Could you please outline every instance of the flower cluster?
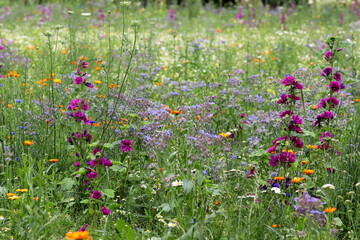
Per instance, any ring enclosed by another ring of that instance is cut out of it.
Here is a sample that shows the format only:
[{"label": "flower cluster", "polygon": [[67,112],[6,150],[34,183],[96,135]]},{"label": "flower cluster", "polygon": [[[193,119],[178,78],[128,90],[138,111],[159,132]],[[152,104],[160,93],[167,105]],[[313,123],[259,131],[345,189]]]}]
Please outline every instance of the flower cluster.
[{"label": "flower cluster", "polygon": [[[89,110],[89,104],[84,100],[86,99],[73,99],[70,103],[68,107],[68,109],[73,110],[82,110],[86,111]],[[78,122],[82,122],[86,125],[90,125],[91,122],[90,121],[87,117],[85,113],[81,111],[76,111],[74,112],[70,112],[68,115],[72,117]]]},{"label": "flower cluster", "polygon": [[325,203],[320,201],[322,200],[321,199],[314,197],[307,193],[300,195],[300,197],[295,198],[296,205],[294,205],[295,210],[297,215],[303,215],[318,222],[323,227],[326,223],[326,216],[324,211],[321,211],[322,207]]},{"label": "flower cluster", "polygon": [[88,63],[84,61],[79,61],[78,63],[78,67],[76,70],[76,76],[74,79],[74,83],[77,85],[81,85],[81,84],[85,85],[85,86],[90,88],[94,88],[94,85],[90,82],[88,82],[88,75],[86,72],[82,72],[82,68],[83,69],[89,68],[89,63]]},{"label": "flower cluster", "polygon": [[[292,136],[292,132],[299,134],[303,133],[300,125],[303,124],[303,119],[297,115],[296,116],[294,110],[296,101],[300,100],[301,98],[295,95],[295,90],[303,90],[303,85],[297,81],[294,76],[287,76],[280,82],[285,86],[289,87],[289,94],[282,94],[279,101],[276,103],[281,104],[285,104],[291,109],[280,112],[279,118],[288,120],[287,127],[283,130],[287,131],[287,135],[276,139],[272,142],[273,146],[268,149],[267,152],[275,154],[270,157],[270,166],[275,167],[279,166],[281,164],[290,167],[291,163],[295,162],[296,158],[296,154],[291,150],[286,150],[289,146],[297,148],[302,148],[304,145],[300,138],[297,136]],[[277,148],[281,149],[277,152]]]}]

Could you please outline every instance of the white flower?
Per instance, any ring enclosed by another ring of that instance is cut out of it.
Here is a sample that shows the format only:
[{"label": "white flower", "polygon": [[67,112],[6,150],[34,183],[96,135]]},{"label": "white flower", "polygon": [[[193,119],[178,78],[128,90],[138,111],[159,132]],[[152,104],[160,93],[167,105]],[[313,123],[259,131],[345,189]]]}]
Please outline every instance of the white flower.
[{"label": "white flower", "polygon": [[335,186],[331,184],[326,184],[321,187],[323,188],[325,189],[326,188],[332,189],[335,189]]},{"label": "white flower", "polygon": [[182,186],[183,184],[183,182],[181,181],[175,181],[170,184],[173,186]]},{"label": "white flower", "polygon": [[178,224],[171,222],[170,222],[166,225],[169,227],[174,227]]},{"label": "white flower", "polygon": [[81,13],[82,16],[91,16],[91,13]]},{"label": "white flower", "polygon": [[276,187],[272,187],[271,190],[272,191],[273,191],[278,194],[282,193],[281,192],[280,188]]}]

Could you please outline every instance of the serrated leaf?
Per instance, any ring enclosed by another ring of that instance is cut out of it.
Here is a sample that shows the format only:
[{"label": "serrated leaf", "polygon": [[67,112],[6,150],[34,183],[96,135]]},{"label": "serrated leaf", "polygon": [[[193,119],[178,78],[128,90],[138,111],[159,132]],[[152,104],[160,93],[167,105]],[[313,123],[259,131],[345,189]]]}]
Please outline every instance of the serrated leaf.
[{"label": "serrated leaf", "polygon": [[115,191],[112,189],[105,189],[104,191],[103,189],[103,194],[108,197],[110,198],[114,198],[115,196]]}]

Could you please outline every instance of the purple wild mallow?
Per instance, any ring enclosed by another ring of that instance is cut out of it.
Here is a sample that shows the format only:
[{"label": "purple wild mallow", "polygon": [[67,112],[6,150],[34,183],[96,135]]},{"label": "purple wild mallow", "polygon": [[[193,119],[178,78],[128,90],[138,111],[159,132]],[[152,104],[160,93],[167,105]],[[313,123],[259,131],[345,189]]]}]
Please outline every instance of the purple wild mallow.
[{"label": "purple wild mallow", "polygon": [[333,119],[334,115],[334,113],[330,111],[327,111],[321,114],[316,117],[317,119],[314,124],[315,125],[319,125],[320,127],[321,122],[326,119]]},{"label": "purple wild mallow", "polygon": [[123,152],[131,152],[133,149],[132,145],[132,141],[127,139],[122,141],[121,140],[121,145],[120,147]]},{"label": "purple wild mallow", "polygon": [[295,77],[291,76],[287,76],[281,81],[284,86],[288,86],[293,84],[295,81]]},{"label": "purple wild mallow", "polygon": [[282,152],[281,154],[273,155],[271,156],[270,161],[270,166],[275,167],[275,166],[279,166],[280,162],[285,163],[287,167],[290,167],[291,165],[291,163],[295,162],[296,158],[296,155],[291,152]]},{"label": "purple wild mallow", "polygon": [[86,224],[84,227],[80,228],[79,232],[82,232],[86,231],[86,230],[89,225],[90,224]]},{"label": "purple wild mallow", "polygon": [[81,84],[85,81],[81,76],[77,76],[74,80],[74,82],[76,85],[80,85]]},{"label": "purple wild mallow", "polygon": [[334,135],[329,132],[323,132],[321,136],[320,135],[319,140],[322,142],[326,142],[333,137],[333,136]]},{"label": "purple wild mallow", "polygon": [[68,109],[76,110],[79,109],[86,111],[89,110],[89,105],[86,101],[85,99],[73,99],[70,103],[68,107]]},{"label": "purple wild mallow", "polygon": [[170,21],[173,22],[175,21],[175,10],[174,9],[170,9],[169,12],[168,16]]},{"label": "purple wild mallow", "polygon": [[294,113],[294,111],[287,110],[282,112],[281,112],[279,116],[281,118],[283,118],[287,115],[292,116]]},{"label": "purple wild mallow", "polygon": [[332,51],[327,51],[324,56],[326,61],[331,62],[333,59],[333,55]]},{"label": "purple wild mallow", "polygon": [[290,124],[289,126],[288,124],[288,129],[283,129],[285,130],[294,131],[298,133],[303,133],[301,127],[299,125],[295,124]]},{"label": "purple wild mallow", "polygon": [[93,179],[97,178],[98,174],[98,173],[94,171],[87,174],[87,176],[88,178]]},{"label": "purple wild mallow", "polygon": [[93,193],[91,195],[92,198],[95,199],[100,199],[102,197],[102,193],[99,191],[93,191]]},{"label": "purple wild mallow", "polygon": [[111,215],[111,210],[107,208],[104,206],[101,208],[102,213],[105,215]]},{"label": "purple wild mallow", "polygon": [[291,118],[291,123],[294,124],[303,124],[303,118],[302,120],[299,116],[295,115],[292,115]]},{"label": "purple wild mallow", "polygon": [[338,92],[341,88],[340,83],[337,81],[333,81],[327,86],[329,87],[331,91],[336,92]]},{"label": "purple wild mallow", "polygon": [[293,146],[297,148],[301,148],[305,145],[304,144],[299,137],[291,136],[290,139],[292,143]]},{"label": "purple wild mallow", "polygon": [[320,103],[317,105],[319,109],[320,108],[334,108],[334,107],[339,105],[340,103],[340,101],[334,97],[328,97],[330,98],[321,99]]},{"label": "purple wild mallow", "polygon": [[330,67],[325,67],[327,68],[323,69],[323,73],[322,71],[321,76],[328,76],[332,73],[333,69]]},{"label": "purple wild mallow", "polygon": [[341,81],[342,80],[342,76],[341,73],[335,73],[334,76],[333,76],[336,81]]}]

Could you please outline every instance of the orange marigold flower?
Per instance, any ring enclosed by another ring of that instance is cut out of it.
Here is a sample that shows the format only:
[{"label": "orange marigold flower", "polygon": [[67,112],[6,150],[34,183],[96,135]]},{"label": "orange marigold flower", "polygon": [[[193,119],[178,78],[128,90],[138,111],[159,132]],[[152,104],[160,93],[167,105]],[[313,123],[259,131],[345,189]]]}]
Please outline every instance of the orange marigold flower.
[{"label": "orange marigold flower", "polygon": [[101,82],[103,81],[95,80],[94,83],[99,84],[103,83]]},{"label": "orange marigold flower", "polygon": [[336,211],[338,209],[334,207],[328,207],[330,208],[325,208],[324,211],[328,213],[332,213]]},{"label": "orange marigold flower", "polygon": [[96,66],[95,65],[95,70],[100,70],[101,68],[102,67]]},{"label": "orange marigold flower", "polygon": [[70,240],[91,240],[91,237],[88,235],[91,234],[87,231],[80,231],[76,232],[70,232],[66,233],[66,238]]},{"label": "orange marigold flower", "polygon": [[360,102],[360,99],[355,99],[355,102]]},{"label": "orange marigold flower", "polygon": [[261,60],[257,58],[256,59],[255,57],[254,62],[259,62]]},{"label": "orange marigold flower", "polygon": [[303,181],[304,179],[305,178],[295,177],[290,181],[293,183],[299,183]]},{"label": "orange marigold flower", "polygon": [[302,173],[306,173],[304,174],[310,175],[314,173],[315,171],[310,169],[306,169],[302,171],[304,172]]},{"label": "orange marigold flower", "polygon": [[215,203],[215,205],[220,205],[221,203],[221,201],[220,200],[216,200]]},{"label": "orange marigold flower", "polygon": [[33,141],[25,140],[24,143],[28,146],[32,145],[36,142]]},{"label": "orange marigold flower", "polygon": [[14,106],[12,104],[8,104],[7,107],[12,108]]},{"label": "orange marigold flower", "polygon": [[53,82],[59,84],[61,84],[63,82],[59,79],[54,79]]},{"label": "orange marigold flower", "polygon": [[50,162],[54,163],[59,161],[59,159],[49,159]]},{"label": "orange marigold flower", "polygon": [[307,160],[303,160],[305,161],[301,161],[301,164],[306,164],[310,161]]},{"label": "orange marigold flower", "polygon": [[306,147],[314,149],[317,149],[318,148],[317,145],[306,145]]},{"label": "orange marigold flower", "polygon": [[174,110],[170,111],[170,114],[174,114],[177,115],[181,114],[181,111],[177,110]]},{"label": "orange marigold flower", "polygon": [[285,180],[285,177],[274,177],[274,180],[280,180],[278,181]]},{"label": "orange marigold flower", "polygon": [[274,228],[278,228],[282,226],[279,224],[272,224],[271,227]]},{"label": "orange marigold flower", "polygon": [[14,193],[7,193],[6,195],[9,197],[16,196],[18,194]]},{"label": "orange marigold flower", "polygon": [[38,200],[40,198],[36,197],[33,197],[33,200]]},{"label": "orange marigold flower", "polygon": [[160,82],[156,82],[155,85],[160,86],[164,84]]}]

